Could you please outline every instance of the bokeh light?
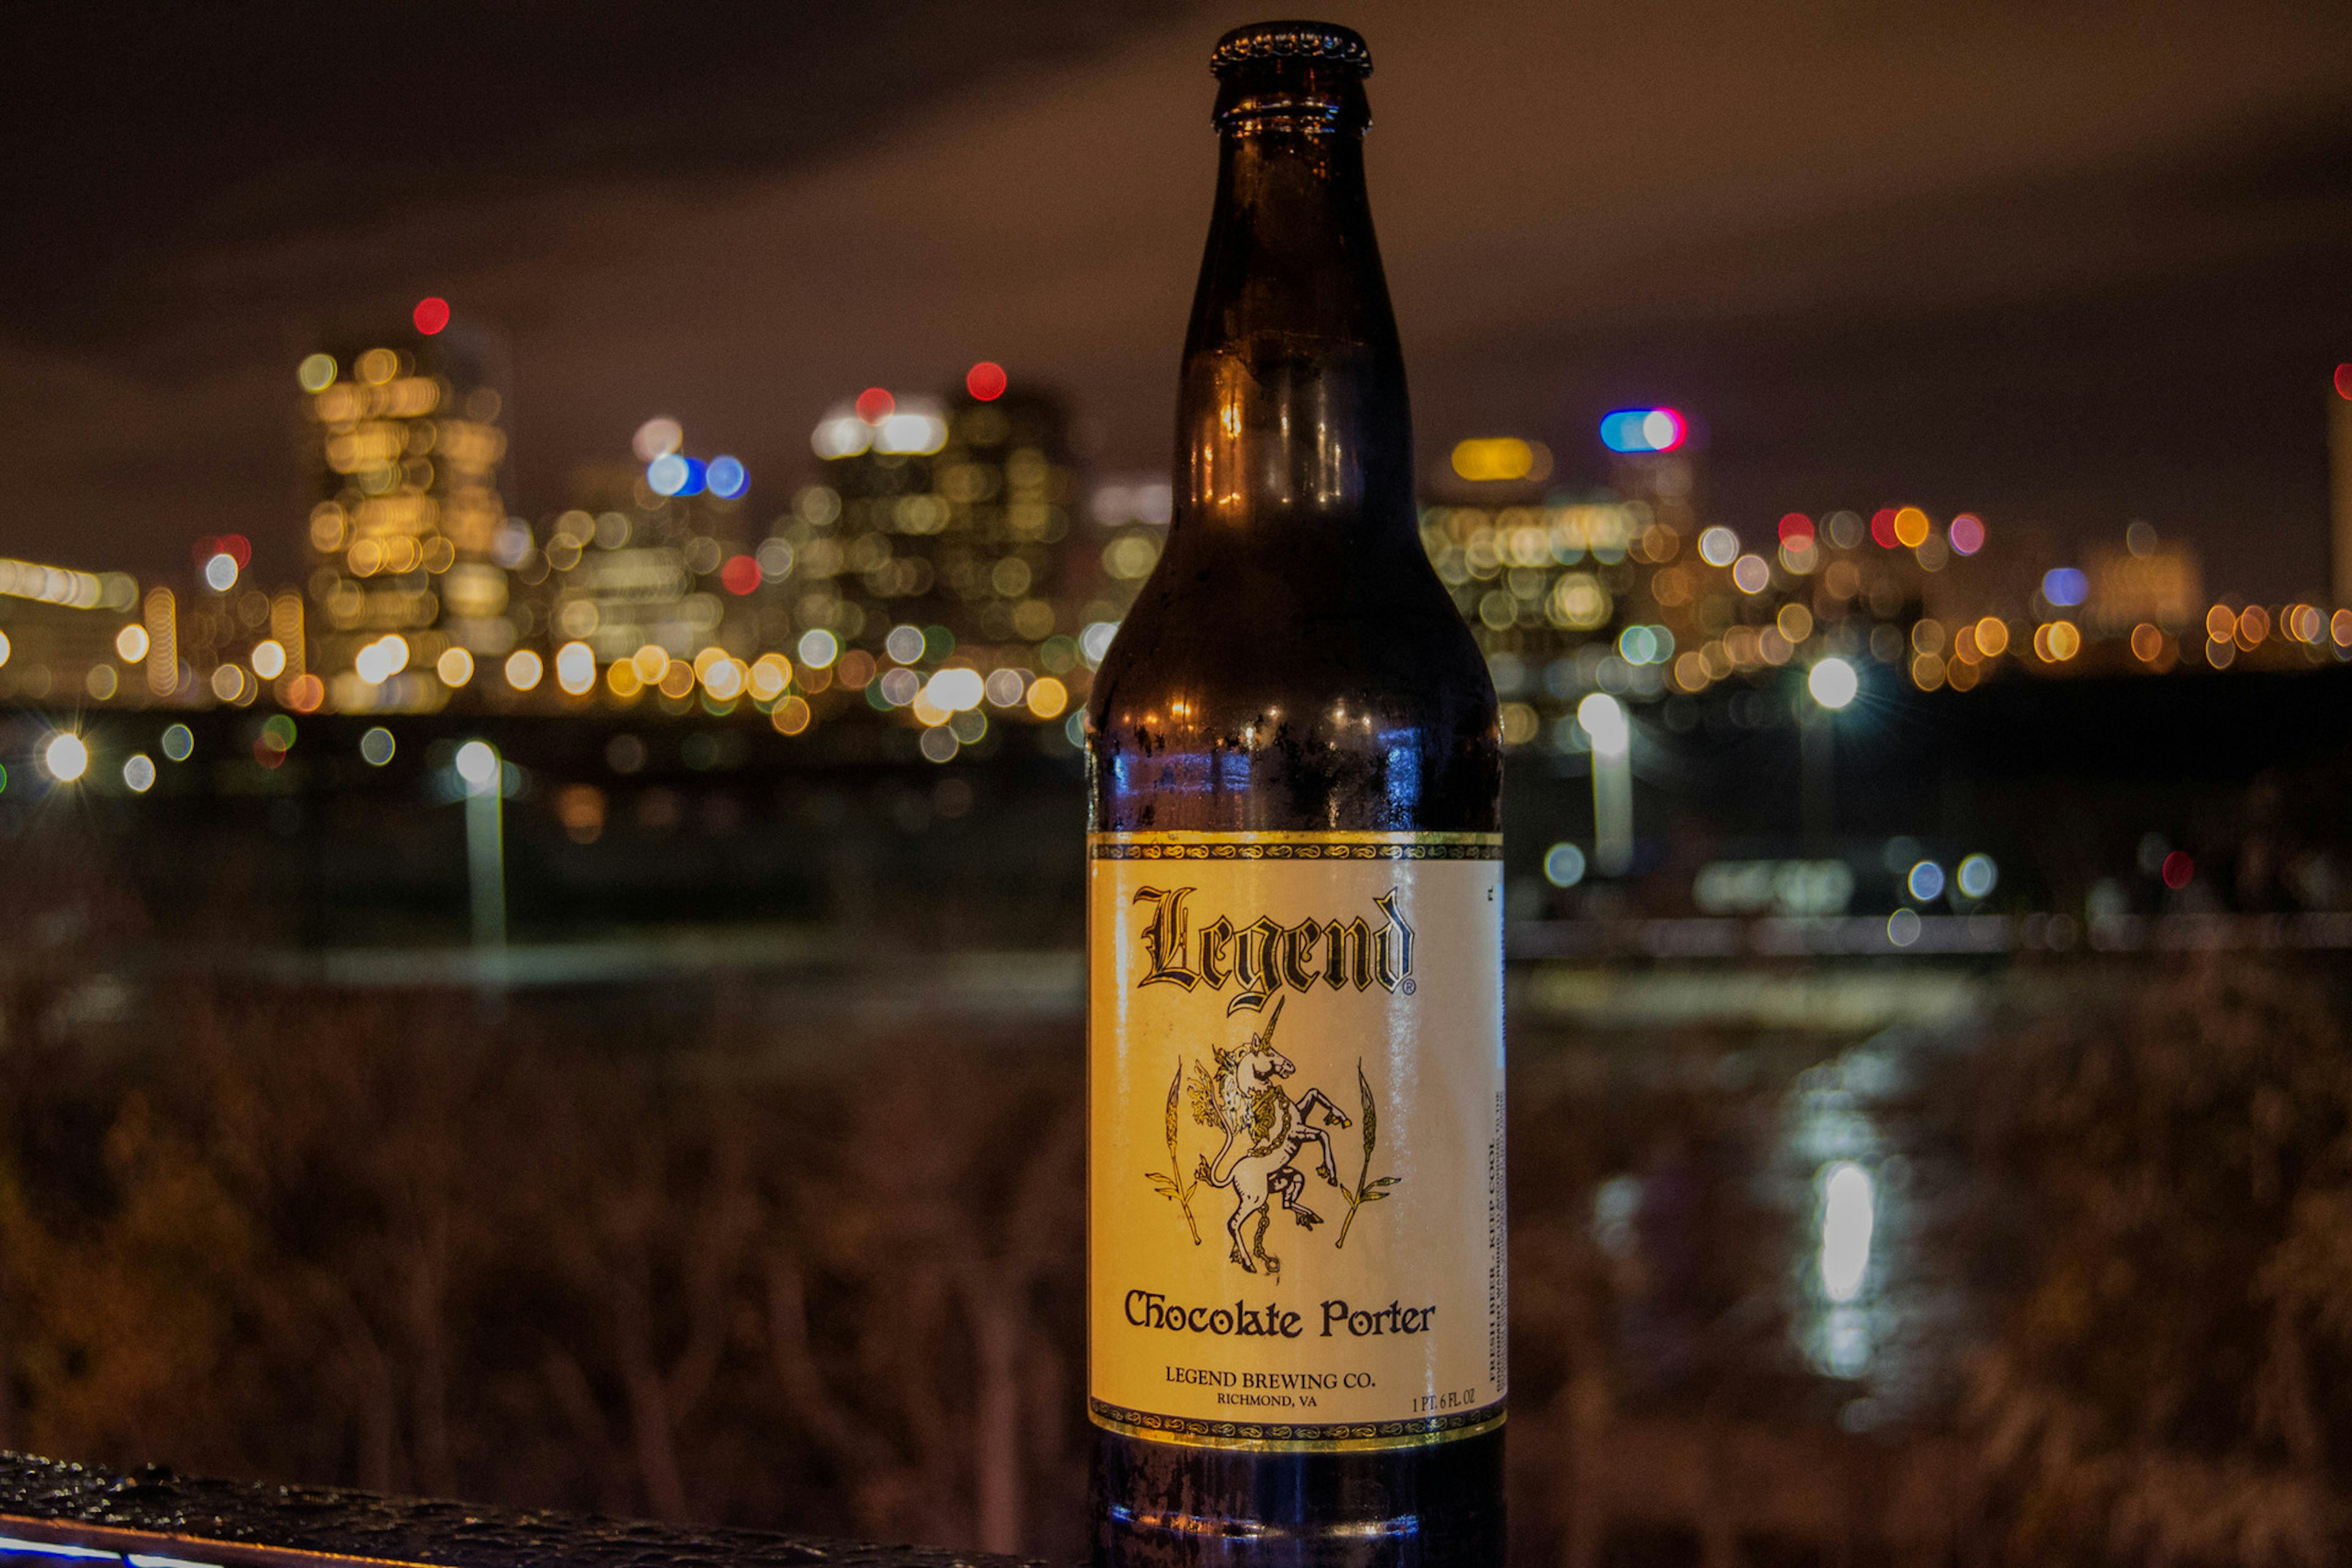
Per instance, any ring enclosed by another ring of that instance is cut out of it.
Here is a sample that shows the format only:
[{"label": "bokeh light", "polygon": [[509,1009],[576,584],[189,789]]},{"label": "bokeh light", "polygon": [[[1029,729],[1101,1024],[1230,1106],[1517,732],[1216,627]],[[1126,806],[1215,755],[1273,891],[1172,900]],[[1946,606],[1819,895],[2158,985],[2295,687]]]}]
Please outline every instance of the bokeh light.
[{"label": "bokeh light", "polygon": [[1670,452],[1682,445],[1687,431],[1686,422],[1677,411],[1668,408],[1619,409],[1605,415],[1599,426],[1601,442],[1610,451],[1630,455]]},{"label": "bokeh light", "polygon": [[748,487],[748,471],[740,460],[731,456],[722,455],[710,459],[705,472],[706,484],[710,494],[723,500],[732,500],[740,497]]},{"label": "bokeh light", "polygon": [[1585,696],[1577,707],[1576,717],[1595,753],[1603,756],[1623,756],[1630,750],[1630,721],[1624,708],[1616,698],[1605,692],[1593,692]]},{"label": "bokeh light", "polygon": [[502,770],[499,755],[494,747],[485,741],[475,739],[464,742],[457,751],[454,761],[455,769],[472,795],[487,794],[493,787]]},{"label": "bokeh light", "polygon": [[683,444],[683,432],[679,421],[667,416],[656,416],[646,421],[632,437],[632,449],[641,462],[650,464],[661,458],[677,452]]},{"label": "bokeh light", "polygon": [[1982,900],[1990,894],[1998,885],[1999,873],[1997,864],[1990,856],[1981,853],[1972,853],[1963,858],[1957,867],[1954,880],[1958,891],[1966,897],[1974,900]]},{"label": "bokeh light", "polygon": [[1008,385],[1008,376],[1003,367],[994,362],[983,360],[973,364],[966,374],[965,385],[969,395],[980,402],[991,402],[1003,395]]},{"label": "bokeh light", "polygon": [[596,682],[596,666],[593,649],[585,642],[572,641],[561,646],[555,657],[554,665],[557,686],[565,693],[576,696],[584,695],[593,689]]},{"label": "bokeh light", "polygon": [[2041,594],[2051,605],[2062,607],[2071,607],[2082,605],[2088,596],[2088,580],[2085,574],[2074,567],[2057,567],[2046,572],[2041,583]]},{"label": "bokeh light", "polygon": [[839,644],[833,633],[821,629],[813,629],[803,634],[796,646],[798,659],[803,666],[812,668],[830,668],[839,656]]},{"label": "bokeh light", "polygon": [[1853,665],[1843,657],[1832,656],[1815,663],[1806,676],[1808,690],[1813,700],[1822,708],[1833,711],[1842,710],[1853,701],[1859,691],[1859,676]]},{"label": "bokeh light", "polygon": [[82,778],[89,768],[90,758],[89,748],[80,737],[69,732],[58,732],[50,736],[40,750],[42,764],[51,778],[62,783],[74,783]]}]

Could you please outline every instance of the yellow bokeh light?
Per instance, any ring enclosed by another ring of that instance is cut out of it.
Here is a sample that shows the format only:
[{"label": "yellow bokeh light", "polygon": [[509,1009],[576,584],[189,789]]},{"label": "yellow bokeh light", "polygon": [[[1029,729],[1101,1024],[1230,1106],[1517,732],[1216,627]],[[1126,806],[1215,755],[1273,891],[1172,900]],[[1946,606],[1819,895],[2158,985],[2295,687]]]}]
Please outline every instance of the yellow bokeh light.
[{"label": "yellow bokeh light", "polygon": [[732,701],[743,693],[746,684],[746,666],[731,658],[723,656],[710,663],[701,675],[701,681],[705,690],[713,700],[722,702]]},{"label": "yellow bokeh light", "polygon": [[1899,542],[1906,548],[1916,548],[1926,541],[1930,531],[1930,523],[1927,514],[1920,508],[1906,506],[1898,510],[1893,521],[1893,529]]},{"label": "yellow bokeh light", "polygon": [[2056,620],[2037,629],[2033,641],[2035,653],[2046,662],[2060,663],[2069,660],[2081,649],[2081,637],[2078,628],[2071,622]]},{"label": "yellow bokeh light", "polygon": [[772,711],[771,721],[775,731],[786,735],[796,735],[806,730],[811,721],[811,711],[808,702],[797,696],[791,696],[779,702]]},{"label": "yellow bokeh light", "polygon": [[335,382],[339,374],[338,364],[331,355],[322,353],[314,353],[305,357],[299,363],[297,371],[298,382],[304,391],[314,394],[321,392]]},{"label": "yellow bokeh light", "polygon": [[2010,641],[2010,633],[2006,623],[1999,617],[1988,616],[1976,623],[1974,629],[1976,647],[1988,658],[1997,658],[2005,652]]},{"label": "yellow bokeh light", "polygon": [[671,662],[669,654],[658,644],[646,644],[639,648],[629,659],[638,679],[643,684],[653,685],[661,682]]},{"label": "yellow bokeh light", "polygon": [[1061,716],[1067,707],[1069,694],[1066,686],[1056,678],[1045,676],[1032,683],[1026,695],[1025,703],[1030,712],[1039,720],[1051,720]]},{"label": "yellow bokeh light", "polygon": [[505,678],[511,688],[520,692],[530,692],[540,684],[544,673],[542,661],[535,652],[528,649],[518,649],[509,656],[504,666]]},{"label": "yellow bokeh light", "polygon": [[471,653],[461,647],[453,647],[444,650],[436,661],[436,673],[444,684],[453,689],[464,687],[470,681],[475,671],[475,662]]},{"label": "yellow bokeh light", "polygon": [[128,662],[137,662],[144,659],[150,648],[150,637],[145,628],[137,623],[125,626],[118,632],[114,645],[119,658]]},{"label": "yellow bokeh light", "polygon": [[790,664],[781,654],[771,652],[762,655],[751,664],[747,679],[748,689],[756,700],[772,701],[780,697],[790,684],[792,674]]},{"label": "yellow bokeh light", "polygon": [[1454,471],[1463,479],[1479,482],[1507,481],[1546,478],[1550,470],[1550,453],[1539,444],[1514,437],[1467,439],[1456,444],[1451,456]]},{"label": "yellow bokeh light", "polygon": [[1778,628],[1784,638],[1792,645],[1801,644],[1812,633],[1814,622],[1811,610],[1801,604],[1790,603],[1782,606],[1776,618]]},{"label": "yellow bokeh light", "polygon": [[286,671],[289,657],[283,645],[271,638],[257,643],[250,655],[250,663],[255,674],[264,679],[276,679]]},{"label": "yellow bokeh light", "polygon": [[633,658],[615,661],[608,668],[605,677],[606,685],[614,696],[624,700],[632,700],[641,694],[646,685]]}]

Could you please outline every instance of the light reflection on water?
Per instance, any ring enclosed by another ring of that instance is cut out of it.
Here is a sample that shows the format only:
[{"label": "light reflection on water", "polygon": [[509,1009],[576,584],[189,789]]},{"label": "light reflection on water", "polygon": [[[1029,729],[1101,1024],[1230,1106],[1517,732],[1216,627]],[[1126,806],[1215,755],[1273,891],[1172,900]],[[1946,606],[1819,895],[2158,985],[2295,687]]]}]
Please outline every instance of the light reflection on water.
[{"label": "light reflection on water", "polygon": [[1593,1182],[1584,1219],[1591,1245],[1607,1268],[1612,1302],[1612,1376],[1628,1408],[1741,1408],[1764,1418],[1817,1419],[1856,1432],[1942,1419],[1978,1310],[1945,1235],[1954,1206],[1968,1201],[1965,1171],[1920,1135],[1916,1114],[1925,1070],[1958,1043],[1906,1028],[1884,1032],[1841,1050],[1837,1042],[1768,1037],[1715,1049],[1623,1050],[1609,1065],[1618,1166]]},{"label": "light reflection on water", "polygon": [[1954,1330],[1968,1312],[1951,1280],[1940,1278],[1928,1247],[1936,1203],[1958,1194],[1921,1190],[1913,1157],[1904,1147],[1902,1099],[1934,1044],[1906,1031],[1889,1031],[1799,1074],[1786,1096],[1780,1163],[1791,1175],[1803,1172],[1811,1202],[1803,1210],[1809,1255],[1792,1268],[1790,1329],[1804,1360],[1816,1373],[1852,1385],[1852,1395],[1838,1412],[1839,1425],[1856,1432],[1921,1415],[1950,1387],[1959,1346]]}]

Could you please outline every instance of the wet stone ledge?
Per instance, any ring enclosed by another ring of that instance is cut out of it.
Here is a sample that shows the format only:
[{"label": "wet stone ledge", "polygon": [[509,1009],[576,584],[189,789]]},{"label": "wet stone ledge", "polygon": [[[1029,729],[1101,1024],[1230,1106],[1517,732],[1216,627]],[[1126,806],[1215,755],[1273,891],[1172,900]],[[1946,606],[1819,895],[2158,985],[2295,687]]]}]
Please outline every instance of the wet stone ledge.
[{"label": "wet stone ledge", "polygon": [[156,1466],[123,1473],[0,1452],[0,1563],[24,1568],[301,1568],[305,1558],[345,1563],[354,1558],[461,1568],[1045,1568],[1042,1562],[932,1548],[861,1544],[761,1531],[618,1521],[551,1512],[520,1512],[446,1501],[390,1498],[338,1489],[190,1479]]}]

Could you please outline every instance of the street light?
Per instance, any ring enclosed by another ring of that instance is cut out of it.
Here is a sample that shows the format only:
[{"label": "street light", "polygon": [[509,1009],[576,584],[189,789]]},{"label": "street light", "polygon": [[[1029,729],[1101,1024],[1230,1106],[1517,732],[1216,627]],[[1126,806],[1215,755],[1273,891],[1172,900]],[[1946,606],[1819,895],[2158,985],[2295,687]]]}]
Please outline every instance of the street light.
[{"label": "street light", "polygon": [[454,760],[456,770],[466,789],[466,826],[473,937],[477,947],[502,947],[506,938],[502,831],[503,763],[495,748],[484,740],[471,740],[459,746]]},{"label": "street light", "polygon": [[89,764],[89,753],[86,742],[68,731],[52,735],[42,750],[43,765],[53,779],[65,784],[75,783],[83,777]]},{"label": "street light", "polygon": [[1621,875],[1631,867],[1633,857],[1633,802],[1630,771],[1631,726],[1625,709],[1613,695],[1594,691],[1581,700],[1576,716],[1591,745],[1595,830],[1594,866],[1604,875]]},{"label": "street light", "polygon": [[1823,709],[1832,711],[1842,710],[1853,702],[1859,691],[1859,677],[1853,665],[1843,657],[1832,656],[1818,661],[1808,673],[1808,690],[1814,702]]},{"label": "street light", "polygon": [[1799,704],[1802,834],[1806,841],[1817,843],[1827,838],[1831,828],[1833,783],[1833,731],[1832,716],[1851,705],[1860,691],[1860,676],[1853,665],[1843,657],[1829,656],[1816,662],[1807,673],[1806,689],[1810,701]]}]

